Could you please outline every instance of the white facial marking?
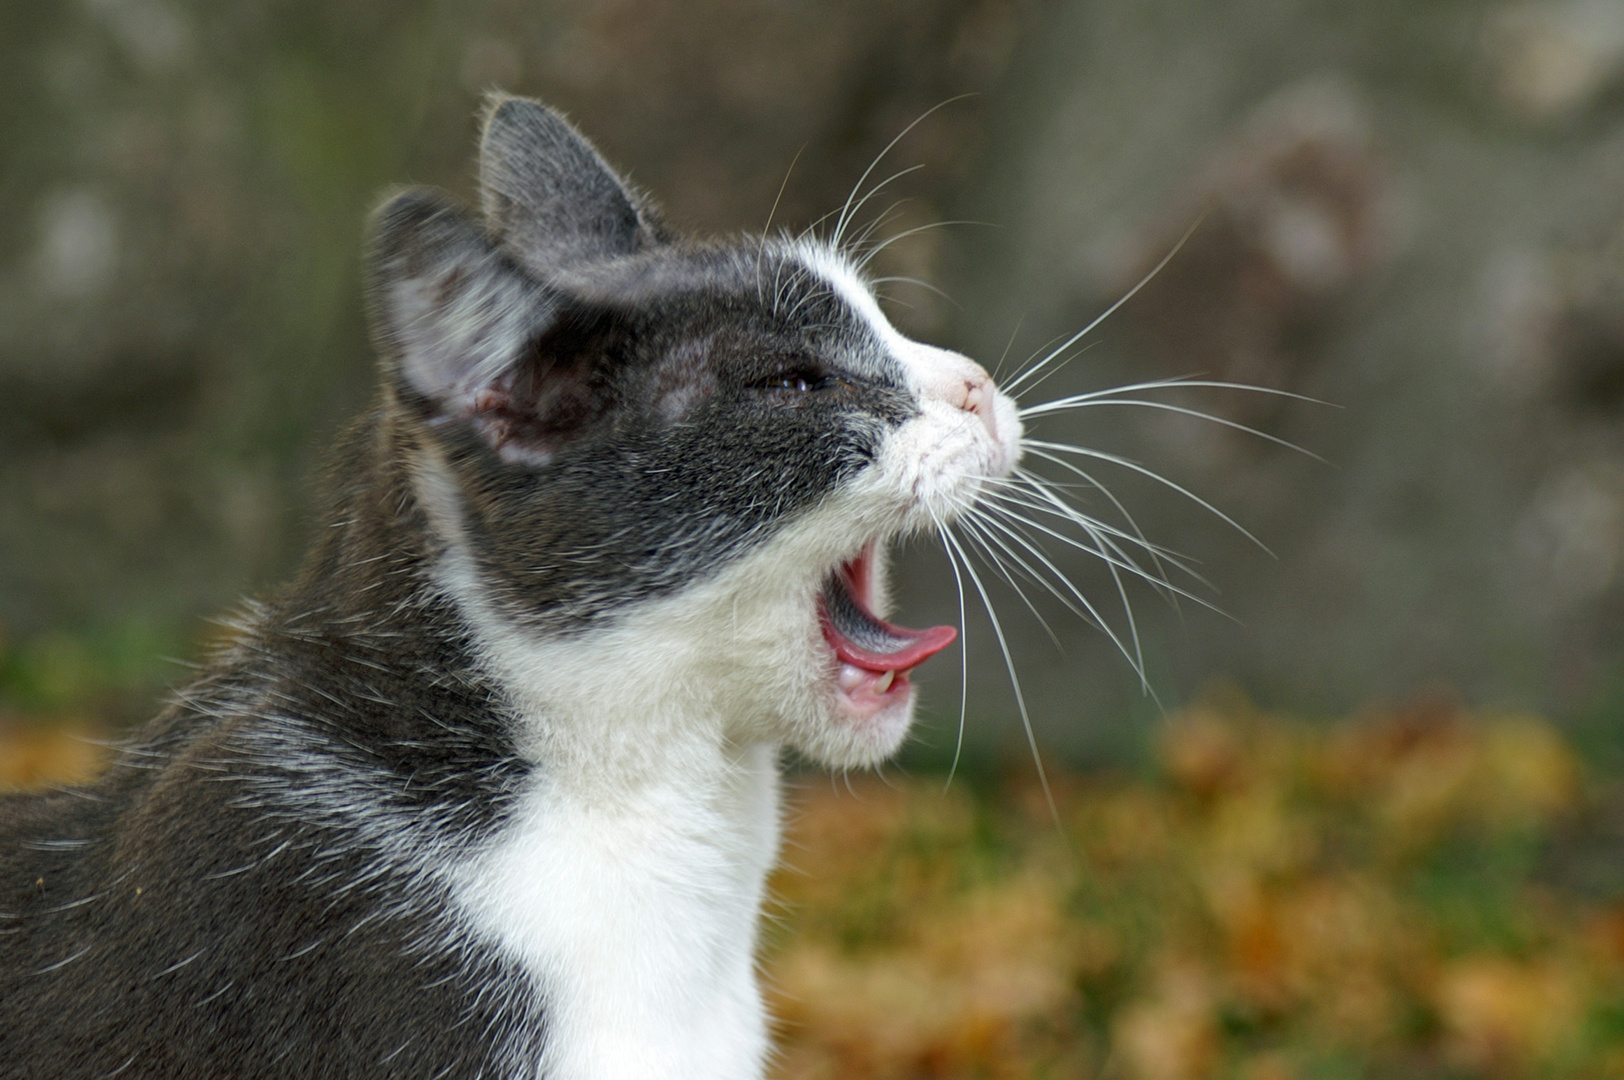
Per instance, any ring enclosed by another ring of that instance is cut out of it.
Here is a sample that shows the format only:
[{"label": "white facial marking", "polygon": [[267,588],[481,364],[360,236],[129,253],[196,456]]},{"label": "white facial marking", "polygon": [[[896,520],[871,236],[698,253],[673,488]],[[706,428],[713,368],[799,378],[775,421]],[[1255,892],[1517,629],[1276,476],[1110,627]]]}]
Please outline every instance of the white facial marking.
[{"label": "white facial marking", "polygon": [[968,471],[979,471],[979,476],[1002,477],[1012,470],[1020,455],[1021,426],[1015,401],[1001,392],[983,367],[961,354],[914,341],[901,334],[887,319],[869,289],[840,255],[819,244],[804,242],[796,245],[796,254],[860,316],[907,371],[927,416],[938,424],[955,425],[970,416],[980,421],[990,438],[984,452],[973,461],[960,463]]}]

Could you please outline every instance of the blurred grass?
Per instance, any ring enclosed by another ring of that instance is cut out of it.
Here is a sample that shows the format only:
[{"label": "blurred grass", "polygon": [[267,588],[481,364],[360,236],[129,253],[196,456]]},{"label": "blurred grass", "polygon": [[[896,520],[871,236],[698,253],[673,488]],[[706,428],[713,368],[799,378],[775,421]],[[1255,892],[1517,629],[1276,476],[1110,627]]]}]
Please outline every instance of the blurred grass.
[{"label": "blurred grass", "polygon": [[[1565,734],[1539,716],[1466,710],[1445,699],[1319,724],[1264,712],[1236,694],[1215,694],[1162,726],[1156,765],[1148,774],[1053,774],[1054,813],[1030,771],[944,783],[941,778],[799,778],[763,956],[785,1080],[959,1078],[1468,1078],[1624,1078],[1624,791],[1616,776],[1588,771]],[[58,670],[32,654],[9,658],[0,724],[0,785],[15,787],[86,778],[105,760],[93,715],[61,708],[42,672]]]},{"label": "blurred grass", "polygon": [[0,626],[0,791],[54,783],[77,783],[93,779],[105,765],[110,753],[108,741],[117,730],[150,714],[153,700],[177,674],[177,662],[169,659],[196,651],[180,632],[130,620],[79,634],[47,633],[12,641]]}]

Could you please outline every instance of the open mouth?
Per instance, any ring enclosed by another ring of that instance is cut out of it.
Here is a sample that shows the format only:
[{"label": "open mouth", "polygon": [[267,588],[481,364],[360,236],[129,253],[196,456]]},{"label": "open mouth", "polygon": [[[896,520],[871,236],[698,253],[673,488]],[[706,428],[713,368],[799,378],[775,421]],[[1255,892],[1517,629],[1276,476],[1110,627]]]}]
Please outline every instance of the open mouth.
[{"label": "open mouth", "polygon": [[952,625],[913,629],[890,624],[874,614],[874,567],[875,545],[871,543],[855,558],[843,564],[827,579],[819,599],[819,614],[823,634],[838,660],[837,686],[856,713],[865,717],[906,698],[911,690],[908,672],[955,641],[958,631]]}]

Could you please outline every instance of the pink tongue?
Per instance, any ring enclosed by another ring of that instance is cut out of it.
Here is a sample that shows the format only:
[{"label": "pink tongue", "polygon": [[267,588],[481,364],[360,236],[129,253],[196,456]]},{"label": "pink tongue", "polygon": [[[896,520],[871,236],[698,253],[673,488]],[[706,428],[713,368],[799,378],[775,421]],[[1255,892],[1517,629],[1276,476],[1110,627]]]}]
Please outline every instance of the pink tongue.
[{"label": "pink tongue", "polygon": [[957,638],[957,629],[952,626],[939,626],[918,630],[887,623],[874,615],[869,606],[875,546],[871,543],[854,559],[842,566],[819,600],[819,616],[824,637],[841,662],[872,673],[905,672],[945,648]]},{"label": "pink tongue", "polygon": [[950,645],[957,638],[957,629],[949,624],[918,630],[896,626],[877,619],[873,620],[891,637],[908,643],[898,650],[886,652],[877,652],[864,649],[836,630],[825,613],[822,624],[825,637],[840,660],[862,669],[876,673],[908,670]]}]

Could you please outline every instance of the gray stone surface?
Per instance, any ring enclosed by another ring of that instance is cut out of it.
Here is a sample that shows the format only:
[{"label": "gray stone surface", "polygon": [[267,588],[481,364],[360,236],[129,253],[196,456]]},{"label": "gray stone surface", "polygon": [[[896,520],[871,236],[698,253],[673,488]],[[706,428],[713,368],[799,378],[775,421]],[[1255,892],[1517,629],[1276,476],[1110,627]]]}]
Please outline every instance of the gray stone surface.
[{"label": "gray stone surface", "polygon": [[[964,263],[957,287],[976,302],[958,329],[973,352],[995,356],[1021,321],[1017,354],[1092,318],[1199,219],[1202,225],[1165,272],[1103,327],[1096,346],[1041,389],[1056,395],[1128,380],[1202,373],[1308,394],[1338,408],[1206,392],[1179,400],[1258,427],[1328,458],[1331,468],[1231,430],[1148,409],[1075,416],[1066,437],[1116,449],[1189,487],[1243,523],[1279,555],[1272,560],[1186,499],[1134,485],[1131,505],[1148,535],[1197,559],[1235,623],[1149,598],[1134,605],[1151,664],[1176,700],[1216,677],[1235,678],[1271,704],[1335,711],[1447,687],[1477,702],[1532,705],[1565,714],[1592,706],[1616,678],[1624,529],[1624,299],[1620,243],[1624,221],[1624,5],[1608,2],[1501,4],[1100,2],[1068,5],[1028,44],[1003,101],[1004,125],[968,214],[1004,222]],[[1071,622],[1055,622],[1066,655],[1029,645],[1028,689],[1043,717],[1068,717],[1093,686],[1092,725],[1050,721],[1047,741],[1081,747],[1110,736],[1100,725],[1138,696],[1112,657]],[[1096,571],[1087,577],[1108,597],[1111,583]]]}]

